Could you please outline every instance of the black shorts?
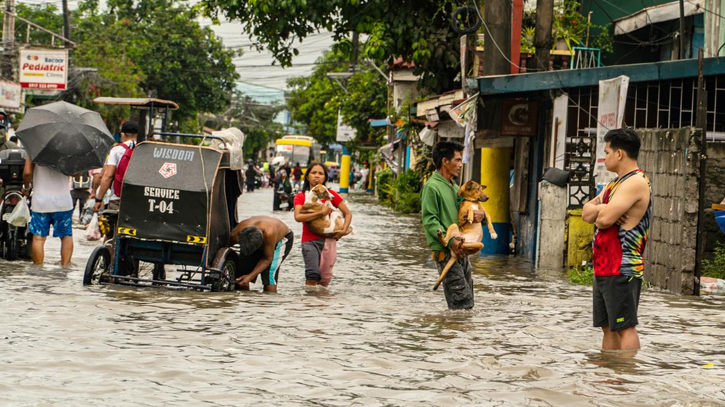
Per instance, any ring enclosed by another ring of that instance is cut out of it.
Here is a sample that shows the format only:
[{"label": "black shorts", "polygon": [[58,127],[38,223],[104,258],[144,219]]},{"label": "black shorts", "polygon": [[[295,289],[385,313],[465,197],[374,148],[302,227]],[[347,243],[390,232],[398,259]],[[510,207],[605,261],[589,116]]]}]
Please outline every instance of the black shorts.
[{"label": "black shorts", "polygon": [[642,281],[640,278],[630,276],[618,275],[617,276],[595,277],[593,287],[593,325],[596,327],[609,327],[610,331],[617,331],[638,325],[637,313]]},{"label": "black shorts", "polygon": [[[294,240],[294,236],[291,230],[283,240],[279,241],[276,246],[271,264],[264,270],[260,274],[264,286],[277,285],[278,276],[281,265],[291,251]],[[251,273],[256,266],[258,262],[263,256],[262,250],[258,250],[248,257],[240,257],[238,277]],[[252,282],[256,282],[256,278]]]}]

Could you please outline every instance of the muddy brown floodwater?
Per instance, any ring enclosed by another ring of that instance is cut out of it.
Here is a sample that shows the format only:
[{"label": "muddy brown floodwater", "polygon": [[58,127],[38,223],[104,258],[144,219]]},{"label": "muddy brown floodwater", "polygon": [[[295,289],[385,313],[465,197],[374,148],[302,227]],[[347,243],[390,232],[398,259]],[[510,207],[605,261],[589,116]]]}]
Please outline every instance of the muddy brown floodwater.
[{"label": "muddy brown floodwater", "polygon": [[[0,262],[0,406],[303,406],[612,406],[633,405],[684,406],[725,406],[725,302],[722,297],[679,297],[650,289],[643,292],[640,309],[642,350],[632,360],[599,351],[601,332],[591,326],[591,288],[569,285],[559,273],[536,272],[529,263],[507,258],[478,258],[473,262],[477,304],[473,311],[447,311],[442,292],[431,291],[437,272],[429,260],[418,216],[397,216],[368,197],[354,194],[350,199],[356,233],[340,241],[338,263],[330,290],[306,290],[299,241],[301,229],[289,212],[273,214],[291,226],[297,236],[293,251],[282,267],[277,296],[254,292],[210,293],[81,285],[85,262],[96,243],[86,242],[78,228],[73,268],[59,268],[59,243],[50,238],[47,245],[47,266],[38,269],[25,262]],[[245,215],[271,214],[272,190],[263,190],[242,196],[239,211]]]}]

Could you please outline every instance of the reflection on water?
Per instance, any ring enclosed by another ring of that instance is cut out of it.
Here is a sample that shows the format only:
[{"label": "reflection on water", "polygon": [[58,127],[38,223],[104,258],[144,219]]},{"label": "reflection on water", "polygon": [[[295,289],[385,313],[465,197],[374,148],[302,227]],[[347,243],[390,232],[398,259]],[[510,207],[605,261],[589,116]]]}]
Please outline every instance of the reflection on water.
[{"label": "reflection on water", "polygon": [[[716,297],[697,298],[679,297],[651,290],[644,292],[640,311],[642,350],[633,358],[598,350],[602,334],[591,326],[591,288],[566,285],[559,272],[535,272],[530,263],[504,257],[473,260],[477,307],[470,311],[447,311],[442,293],[431,291],[436,272],[427,252],[417,216],[395,216],[366,197],[351,198],[356,234],[340,241],[336,275],[330,289],[304,287],[303,265],[298,243],[282,267],[278,295],[253,292],[214,293],[109,287],[82,287],[82,270],[94,244],[77,238],[72,268],[0,262],[0,306],[4,312],[0,329],[0,405],[37,405],[132,406],[145,405],[402,406],[519,405],[523,406],[598,405],[725,406],[725,301]],[[240,210],[247,215],[271,213],[271,190],[243,195]],[[45,256],[51,264],[59,263],[58,240],[48,239]],[[301,229],[290,213],[275,213],[300,236]]]}]

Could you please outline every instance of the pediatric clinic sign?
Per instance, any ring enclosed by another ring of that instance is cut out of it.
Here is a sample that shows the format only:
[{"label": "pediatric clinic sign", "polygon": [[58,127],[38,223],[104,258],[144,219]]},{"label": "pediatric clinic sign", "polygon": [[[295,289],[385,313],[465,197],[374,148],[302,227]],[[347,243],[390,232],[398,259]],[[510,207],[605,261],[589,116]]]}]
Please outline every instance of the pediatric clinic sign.
[{"label": "pediatric clinic sign", "polygon": [[31,89],[55,89],[59,90],[66,89],[68,64],[68,54],[67,50],[24,49],[26,50],[20,50],[20,60],[19,81],[22,88]]}]

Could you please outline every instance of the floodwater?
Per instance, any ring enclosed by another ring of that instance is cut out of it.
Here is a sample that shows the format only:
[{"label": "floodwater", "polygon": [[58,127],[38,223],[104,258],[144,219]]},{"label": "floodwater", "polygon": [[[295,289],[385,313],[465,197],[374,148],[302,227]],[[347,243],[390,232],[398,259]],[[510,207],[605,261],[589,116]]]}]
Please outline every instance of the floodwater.
[{"label": "floodwater", "polygon": [[[57,239],[47,241],[46,267],[38,269],[25,262],[0,262],[0,405],[5,406],[351,406],[639,406],[725,406],[725,302],[722,297],[679,297],[650,289],[643,292],[640,310],[642,350],[632,360],[599,351],[601,332],[591,326],[591,288],[568,285],[558,273],[535,272],[530,264],[506,258],[475,260],[476,308],[472,311],[447,311],[442,291],[431,291],[437,272],[428,258],[418,216],[394,216],[389,209],[375,205],[370,197],[352,195],[350,202],[357,233],[340,241],[338,262],[330,289],[306,290],[299,244],[300,227],[289,212],[275,214],[294,229],[297,242],[288,260],[283,264],[276,296],[255,292],[211,293],[82,285],[82,269],[95,243],[86,242],[78,228],[73,268],[60,269]],[[248,215],[271,214],[271,189],[243,195],[239,210]]]}]

